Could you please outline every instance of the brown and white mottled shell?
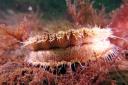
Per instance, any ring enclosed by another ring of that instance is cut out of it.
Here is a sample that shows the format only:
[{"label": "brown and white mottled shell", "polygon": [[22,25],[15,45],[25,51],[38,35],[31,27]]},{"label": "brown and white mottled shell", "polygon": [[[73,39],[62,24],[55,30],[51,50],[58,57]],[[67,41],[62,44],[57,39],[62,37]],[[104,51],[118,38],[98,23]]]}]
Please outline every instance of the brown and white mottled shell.
[{"label": "brown and white mottled shell", "polygon": [[90,60],[93,60],[91,61],[101,58],[105,58],[109,60],[111,60],[118,50],[115,45],[111,44],[108,38],[112,36],[112,32],[110,29],[106,28],[107,29],[103,29],[96,27],[92,27],[94,28],[87,28],[75,29],[77,30],[72,29],[67,31],[60,31],[57,33],[50,34],[46,33],[41,35],[38,35],[34,37],[30,37],[27,41],[24,42],[24,46],[31,45],[33,48],[33,52],[32,50],[26,58],[25,61],[30,64],[35,65],[40,65],[42,66],[47,65],[49,66],[56,65],[63,62],[74,62],[72,61],[86,62]]}]

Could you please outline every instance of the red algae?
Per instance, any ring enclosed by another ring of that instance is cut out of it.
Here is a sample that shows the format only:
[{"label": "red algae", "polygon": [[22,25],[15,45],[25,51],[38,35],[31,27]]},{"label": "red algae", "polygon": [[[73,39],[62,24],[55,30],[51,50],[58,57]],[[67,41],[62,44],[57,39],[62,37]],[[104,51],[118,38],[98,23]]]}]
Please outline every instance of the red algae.
[{"label": "red algae", "polygon": [[128,10],[127,12],[128,8],[128,4],[125,4],[121,6],[121,7],[114,16],[111,23],[110,22],[110,27],[111,27],[113,31],[115,36],[119,37],[121,38],[114,41],[117,45],[123,48],[128,49]]}]

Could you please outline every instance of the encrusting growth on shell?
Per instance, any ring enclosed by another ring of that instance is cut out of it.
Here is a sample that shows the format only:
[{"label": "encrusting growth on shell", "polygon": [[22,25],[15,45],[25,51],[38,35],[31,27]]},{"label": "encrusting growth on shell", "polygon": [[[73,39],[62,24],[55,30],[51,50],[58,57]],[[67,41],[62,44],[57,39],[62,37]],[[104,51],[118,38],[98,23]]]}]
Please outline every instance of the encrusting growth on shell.
[{"label": "encrusting growth on shell", "polygon": [[[51,34],[47,33],[43,33],[42,35],[38,35],[33,37],[31,37],[27,40],[24,43],[23,41],[24,46],[31,45],[33,46],[34,50],[38,50],[38,47],[41,47],[42,49],[39,48],[39,50],[47,49],[56,48],[64,48],[72,46],[74,46],[78,45],[91,43],[96,42],[95,40],[99,41],[107,39],[109,37],[111,37],[112,33],[110,29],[106,28],[108,29],[102,29],[95,27],[93,28],[89,28],[91,29],[85,28],[78,29],[76,30],[72,29],[64,32],[65,31],[59,31],[61,32]],[[47,45],[45,48],[45,44],[43,43],[47,43]]]}]

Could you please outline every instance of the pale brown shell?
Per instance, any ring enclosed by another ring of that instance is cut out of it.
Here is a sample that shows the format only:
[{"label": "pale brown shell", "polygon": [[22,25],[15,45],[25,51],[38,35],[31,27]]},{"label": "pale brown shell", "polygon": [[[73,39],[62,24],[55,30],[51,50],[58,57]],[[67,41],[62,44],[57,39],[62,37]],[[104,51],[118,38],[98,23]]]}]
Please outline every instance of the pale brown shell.
[{"label": "pale brown shell", "polygon": [[[26,58],[25,61],[30,64],[34,65],[38,65],[45,66],[43,65],[53,66],[63,62],[67,62],[68,63],[76,61],[82,62],[86,62],[90,60],[92,61],[100,58],[104,58],[106,56],[110,54],[113,54],[113,48],[117,47],[110,43],[110,42],[108,38],[111,37],[112,33],[110,29],[101,29],[97,27],[93,27],[95,28],[87,29],[89,28],[85,28],[74,30],[74,29],[66,31],[61,31],[57,33],[49,34],[38,35],[35,37],[29,38],[25,43],[24,41],[24,46],[31,45],[33,48],[33,52],[32,50]],[[33,40],[35,41],[32,41]]]}]

